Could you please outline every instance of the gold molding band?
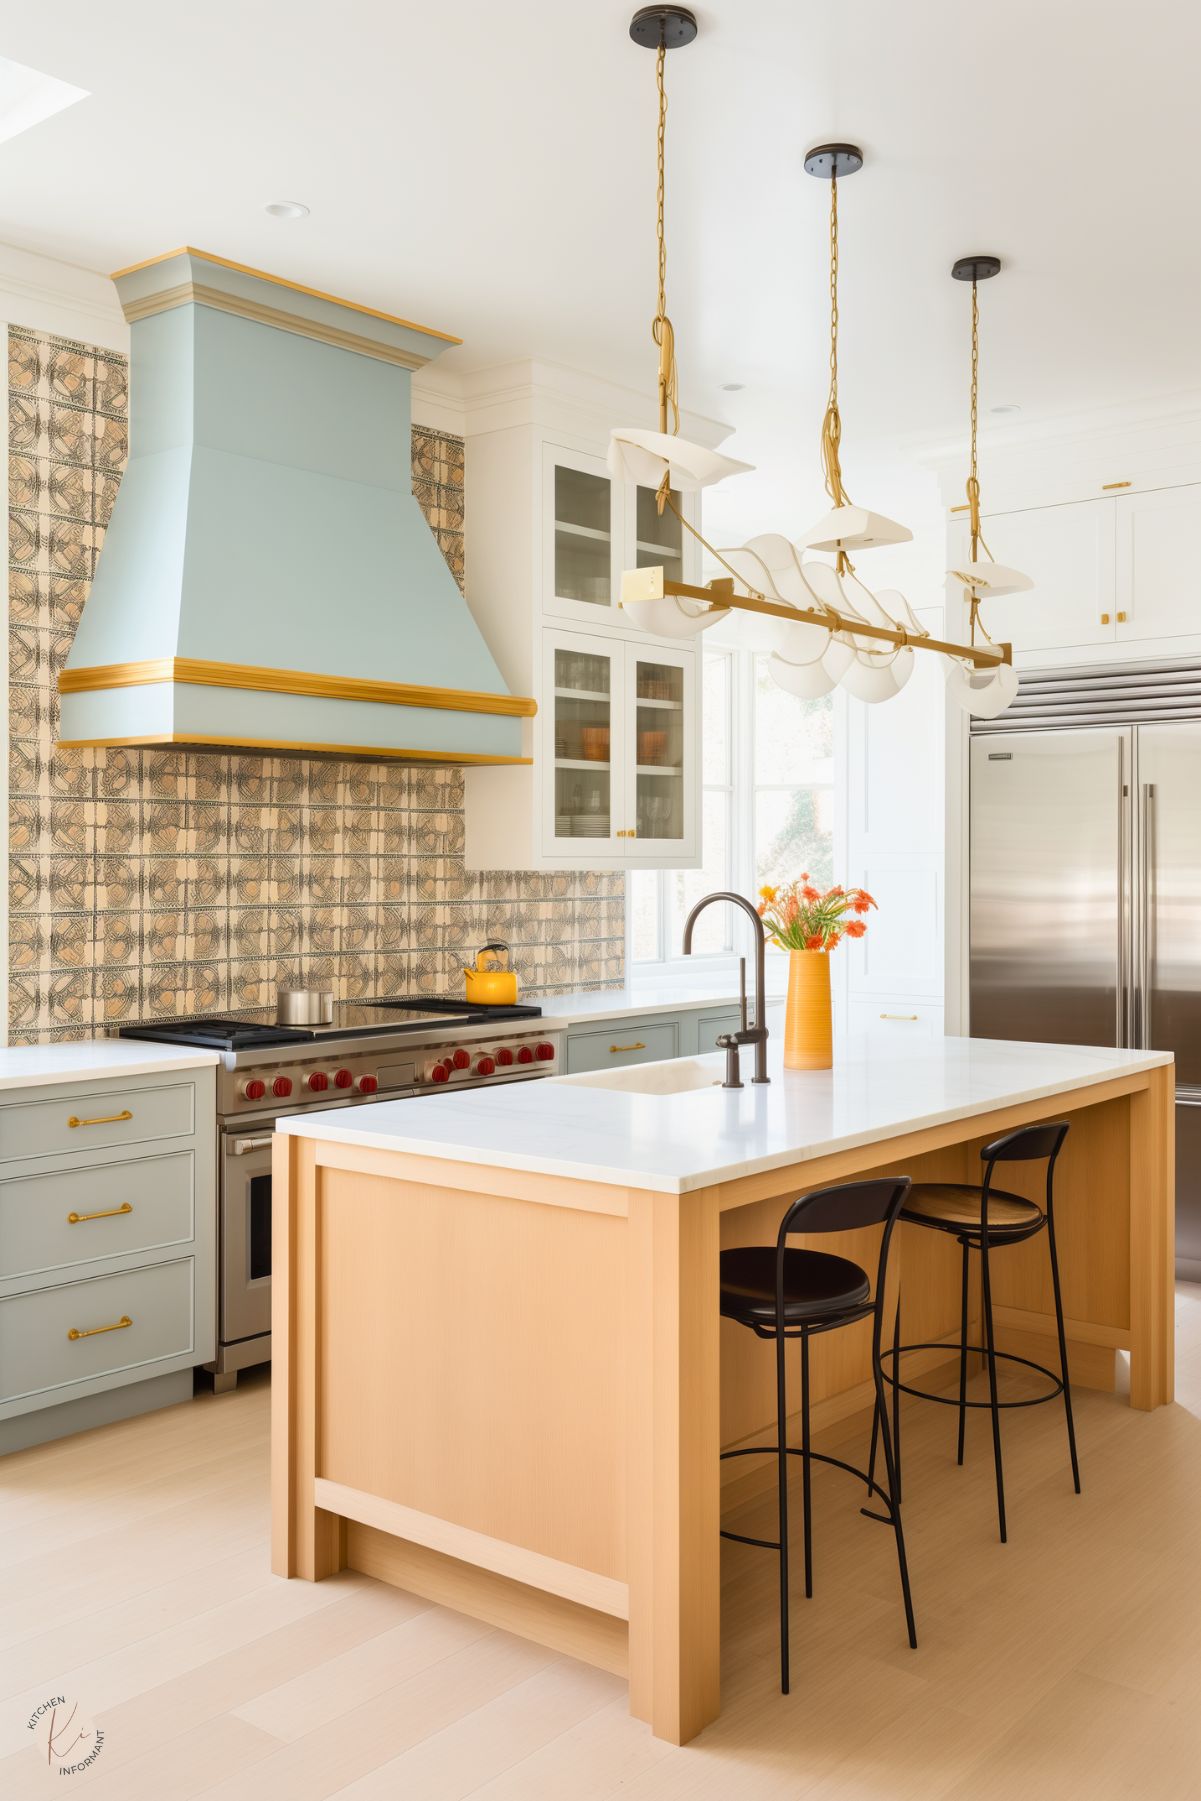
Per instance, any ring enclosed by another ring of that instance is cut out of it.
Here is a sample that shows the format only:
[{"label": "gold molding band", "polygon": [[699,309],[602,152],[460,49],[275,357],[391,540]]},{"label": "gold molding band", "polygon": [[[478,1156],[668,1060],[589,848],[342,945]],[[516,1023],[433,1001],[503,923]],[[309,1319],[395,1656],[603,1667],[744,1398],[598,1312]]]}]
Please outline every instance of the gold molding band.
[{"label": "gold molding band", "polygon": [[462,339],[448,333],[329,293],[190,246],[184,245],[115,271],[110,277],[114,281],[182,255],[192,256],[231,270],[382,321],[438,338],[451,345],[461,345]]},{"label": "gold molding band", "polygon": [[80,739],[58,739],[58,749],[141,748],[169,748],[225,751],[284,752],[293,754],[403,763],[426,763],[449,766],[530,766],[533,758],[474,752],[457,752],[393,746],[372,746],[181,733],[140,736],[130,735]]},{"label": "gold molding band", "polygon": [[532,717],[538,709],[534,698],[320,674],[306,671],[242,665],[191,658],[178,657],[62,670],[57,680],[60,694],[86,693],[128,687],[170,683],[292,695],[301,697],[514,717]]},{"label": "gold molding band", "polygon": [[124,317],[131,324],[165,311],[194,303],[344,349],[411,370],[424,368],[430,357],[382,343],[378,340],[350,332],[279,309],[231,295],[222,290],[190,282],[123,305]]}]

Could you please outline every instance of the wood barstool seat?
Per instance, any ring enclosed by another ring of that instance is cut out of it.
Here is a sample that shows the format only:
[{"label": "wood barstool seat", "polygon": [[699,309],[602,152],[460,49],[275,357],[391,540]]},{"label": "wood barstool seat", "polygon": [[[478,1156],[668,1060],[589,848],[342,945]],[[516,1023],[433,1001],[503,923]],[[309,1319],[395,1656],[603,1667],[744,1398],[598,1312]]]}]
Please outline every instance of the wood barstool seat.
[{"label": "wood barstool seat", "polygon": [[[974,1228],[978,1232],[981,1226],[981,1189],[979,1185],[946,1183],[915,1183],[902,1211],[902,1219],[919,1224],[943,1223],[950,1226]],[[1022,1197],[992,1188],[988,1204],[988,1228],[990,1236],[998,1237],[1016,1230],[1038,1231],[1046,1218],[1038,1205]]]}]

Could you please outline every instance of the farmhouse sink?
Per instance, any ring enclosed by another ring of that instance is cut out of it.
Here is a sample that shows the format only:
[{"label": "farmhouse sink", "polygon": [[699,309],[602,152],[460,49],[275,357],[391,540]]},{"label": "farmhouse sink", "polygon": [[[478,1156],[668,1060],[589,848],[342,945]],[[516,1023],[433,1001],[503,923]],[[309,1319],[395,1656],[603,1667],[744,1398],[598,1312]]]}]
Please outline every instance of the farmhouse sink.
[{"label": "farmhouse sink", "polygon": [[578,1075],[565,1080],[581,1085],[651,1095],[670,1095],[722,1085],[720,1071],[696,1060],[678,1059]]}]

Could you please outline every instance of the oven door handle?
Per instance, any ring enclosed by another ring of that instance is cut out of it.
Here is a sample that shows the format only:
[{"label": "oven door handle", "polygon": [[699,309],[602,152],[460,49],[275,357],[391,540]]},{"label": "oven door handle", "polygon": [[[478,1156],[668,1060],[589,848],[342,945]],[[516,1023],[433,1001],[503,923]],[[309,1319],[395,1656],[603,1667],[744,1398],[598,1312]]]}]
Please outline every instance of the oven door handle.
[{"label": "oven door handle", "polygon": [[240,1156],[255,1150],[272,1146],[273,1139],[271,1135],[257,1137],[235,1139],[231,1141],[230,1148],[235,1156]]}]

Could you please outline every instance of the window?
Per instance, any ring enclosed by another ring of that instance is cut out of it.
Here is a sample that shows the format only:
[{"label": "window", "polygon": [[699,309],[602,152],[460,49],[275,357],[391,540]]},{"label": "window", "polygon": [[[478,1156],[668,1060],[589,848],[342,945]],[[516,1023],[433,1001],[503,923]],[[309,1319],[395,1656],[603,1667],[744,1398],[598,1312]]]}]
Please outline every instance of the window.
[{"label": "window", "polygon": [[[743,651],[705,650],[703,657],[703,867],[692,871],[634,871],[628,881],[630,973],[680,962],[686,915],[699,898],[716,889],[731,888],[753,899],[762,883],[788,879],[807,871],[823,885],[832,881],[834,700],[801,701],[778,688],[769,676],[766,659]],[[698,922],[692,954],[718,960],[736,955],[747,943],[732,908],[714,906]]]}]

